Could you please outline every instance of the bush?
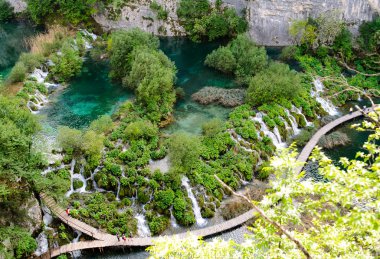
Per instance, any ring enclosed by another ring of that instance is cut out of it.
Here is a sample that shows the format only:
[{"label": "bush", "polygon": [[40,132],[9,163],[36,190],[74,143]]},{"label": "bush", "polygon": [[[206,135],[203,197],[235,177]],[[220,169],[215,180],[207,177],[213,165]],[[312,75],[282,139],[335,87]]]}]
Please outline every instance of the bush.
[{"label": "bush", "polygon": [[299,95],[302,89],[301,80],[301,76],[296,72],[291,70],[287,65],[275,62],[271,63],[267,69],[259,73],[250,80],[246,98],[247,102],[252,105],[255,106],[274,101],[282,98],[290,100]]},{"label": "bush", "polygon": [[158,130],[157,126],[152,124],[150,121],[146,120],[141,120],[139,121],[133,122],[127,125],[126,130],[125,128],[124,134],[126,135],[127,139],[134,140],[141,139],[139,138],[144,138],[148,140],[158,134]]},{"label": "bush", "polygon": [[221,47],[214,51],[206,57],[205,64],[209,66],[220,70],[223,72],[234,73],[240,83],[247,84],[249,78],[265,68],[268,62],[268,58],[264,47],[259,47],[253,42],[245,35],[238,35],[236,39],[232,40],[226,47]]},{"label": "bush", "polygon": [[177,14],[180,19],[181,23],[189,34],[191,39],[195,41],[200,41],[203,39],[207,39],[211,41],[218,38],[226,37],[232,37],[239,33],[243,32],[248,28],[247,23],[243,18],[239,17],[234,9],[226,7],[222,9],[220,4],[217,4],[215,8],[212,8],[208,0],[193,1],[191,0],[181,0],[177,10]]},{"label": "bush", "polygon": [[14,14],[14,8],[8,2],[4,0],[0,0],[0,22],[1,22],[7,21],[13,18]]},{"label": "bush", "polygon": [[99,134],[104,133],[105,133],[111,130],[113,125],[113,122],[110,116],[106,115],[102,115],[104,116],[101,116],[97,119],[90,123],[89,129],[94,131]]},{"label": "bush", "polygon": [[83,62],[83,60],[80,56],[79,51],[74,49],[67,41],[62,47],[61,51],[61,55],[55,54],[53,55],[52,60],[55,65],[51,67],[51,75],[59,82],[66,82],[73,77],[80,74]]},{"label": "bush", "polygon": [[16,254],[15,253],[16,258],[25,258],[25,256],[31,255],[37,248],[37,244],[36,240],[32,237],[26,234],[22,236],[21,236],[17,243],[15,250]]},{"label": "bush", "polygon": [[156,207],[162,210],[166,210],[167,209],[172,205],[174,200],[174,195],[175,197],[173,190],[169,189],[168,190],[162,191],[162,190],[155,193],[154,199]]},{"label": "bush", "polygon": [[43,61],[44,61],[44,57],[40,54],[28,53],[22,53],[20,56],[19,61],[23,63],[25,66],[27,70],[27,72],[32,72],[35,68],[40,67]]},{"label": "bush", "polygon": [[160,5],[155,1],[154,1],[150,4],[150,8],[155,11],[157,12],[157,18],[160,20],[166,20],[168,17],[168,11],[166,10]]},{"label": "bush", "polygon": [[139,46],[145,46],[150,49],[158,49],[159,45],[159,41],[157,37],[154,36],[139,29],[134,29],[126,31],[122,30],[113,32],[108,42],[108,48],[110,55],[110,61],[111,69],[110,76],[114,79],[121,80],[128,74],[131,69],[132,62],[131,58],[131,54],[134,49]]},{"label": "bush", "polygon": [[153,218],[149,223],[149,227],[152,234],[155,235],[161,234],[168,226],[170,222],[171,221],[167,218],[163,216],[159,216],[157,217],[153,217]]},{"label": "bush", "polygon": [[215,50],[208,55],[207,56],[205,61],[205,65],[212,67],[221,71],[225,73],[232,73],[235,71],[237,64],[236,65],[236,60],[233,54],[230,49],[231,48],[225,47],[220,47],[219,49]]},{"label": "bush", "polygon": [[27,67],[21,62],[17,62],[13,68],[12,69],[7,79],[7,83],[15,83],[24,81],[27,71]]},{"label": "bush", "polygon": [[169,146],[169,158],[172,165],[181,171],[186,172],[193,168],[196,164],[198,162],[201,151],[201,142],[199,137],[191,135],[186,133],[181,132],[175,134],[171,136]]}]

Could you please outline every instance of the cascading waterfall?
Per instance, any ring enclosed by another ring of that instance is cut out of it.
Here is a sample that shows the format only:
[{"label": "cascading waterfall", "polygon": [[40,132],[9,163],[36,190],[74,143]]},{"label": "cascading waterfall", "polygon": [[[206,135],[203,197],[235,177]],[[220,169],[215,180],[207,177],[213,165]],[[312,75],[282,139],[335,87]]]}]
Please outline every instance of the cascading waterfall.
[{"label": "cascading waterfall", "polygon": [[38,83],[44,83],[45,80],[48,75],[48,72],[41,71],[43,70],[41,69],[36,68],[30,76],[31,77],[35,78]]},{"label": "cascading waterfall", "polygon": [[136,218],[138,222],[137,226],[138,230],[138,233],[139,237],[147,237],[151,236],[151,233],[149,228],[147,224],[145,216],[142,214],[137,214],[135,218]]},{"label": "cascading waterfall", "polygon": [[74,174],[72,175],[72,179],[77,179],[81,181],[82,181],[83,185],[82,187],[77,190],[74,191],[81,193],[86,192],[87,184],[87,182],[84,176],[83,175],[84,169],[84,165],[82,165],[80,171],[80,173],[78,174]]},{"label": "cascading waterfall", "polygon": [[207,220],[203,219],[201,215],[201,211],[197,201],[193,193],[189,183],[189,179],[185,176],[183,176],[181,180],[182,185],[184,186],[188,194],[188,196],[191,200],[192,201],[193,209],[197,225],[200,226],[204,226],[207,224]]},{"label": "cascading waterfall", "polygon": [[[255,117],[251,117],[252,120],[259,122],[259,123],[261,127],[261,131],[272,140],[272,143],[278,148],[284,147],[285,145],[286,144],[282,142],[281,137],[279,139],[274,133],[269,130],[267,126],[264,122],[262,118],[263,118],[263,114],[260,112],[258,113],[257,113]],[[278,129],[277,130],[278,132]]]},{"label": "cascading waterfall", "polygon": [[305,122],[306,122],[306,126],[312,126],[313,124],[307,120],[305,116],[302,112],[302,109],[295,107],[297,106],[292,105],[292,112],[294,112],[302,116]]},{"label": "cascading waterfall", "polygon": [[48,226],[53,222],[53,218],[51,214],[51,212],[47,207],[43,205],[42,208],[43,213],[44,231],[41,232],[36,239],[38,245],[36,251],[33,253],[37,256],[40,256],[48,251],[49,247],[48,238],[46,232],[45,234],[45,230],[49,230],[53,229]]},{"label": "cascading waterfall", "polygon": [[[82,236],[82,232],[81,232],[77,230],[75,230],[75,233],[78,235],[73,239],[72,243],[76,243],[78,242],[80,237]],[[81,251],[79,250],[75,251],[72,252],[72,256],[73,258],[77,258],[81,257]]]},{"label": "cascading waterfall", "polygon": [[315,88],[315,92],[314,90],[311,90],[311,96],[316,98],[317,102],[319,102],[324,110],[330,115],[332,116],[340,114],[339,113],[339,112],[335,106],[328,100],[325,99],[321,97],[321,92],[322,94],[324,90],[324,86],[320,79],[315,79],[313,82]]},{"label": "cascading waterfall", "polygon": [[98,187],[96,182],[94,178],[94,176],[102,169],[100,168],[102,167],[98,166],[91,175],[91,178],[90,178],[92,181],[94,190],[98,192],[104,192],[105,190],[101,188]]},{"label": "cascading waterfall", "polygon": [[287,108],[286,110],[285,108],[285,111],[291,123],[292,131],[293,129],[293,134],[295,135],[299,134],[301,130],[298,127],[298,125],[295,118],[294,117]]},{"label": "cascading waterfall", "polygon": [[178,228],[179,226],[177,223],[177,221],[174,216],[173,213],[173,211],[171,207],[170,209],[170,213],[171,219],[170,219],[172,227],[174,228]]},{"label": "cascading waterfall", "polygon": [[289,125],[287,121],[282,117],[280,117],[281,120],[284,124],[285,128],[288,133],[291,132],[293,135],[293,128],[290,126]]},{"label": "cascading waterfall", "polygon": [[76,161],[74,158],[71,163],[70,174],[70,190],[64,195],[67,197],[68,197],[74,192],[73,181],[74,169],[76,162]]}]

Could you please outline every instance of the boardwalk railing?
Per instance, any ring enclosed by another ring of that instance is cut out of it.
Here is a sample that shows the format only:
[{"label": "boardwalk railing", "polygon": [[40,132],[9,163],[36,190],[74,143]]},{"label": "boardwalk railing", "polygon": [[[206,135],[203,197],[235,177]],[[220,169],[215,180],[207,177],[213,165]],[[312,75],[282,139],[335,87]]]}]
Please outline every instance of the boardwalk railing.
[{"label": "boardwalk railing", "polygon": [[[71,243],[60,247],[49,250],[48,252],[39,257],[44,259],[58,256],[61,254],[69,253],[74,251],[95,248],[100,248],[116,246],[126,246],[145,247],[153,245],[156,237],[134,238],[129,238],[125,241],[118,241],[116,236],[110,235],[92,227],[85,223],[68,216],[63,209],[59,207],[53,199],[42,192],[40,196],[44,202],[51,210],[53,214],[54,214],[71,227],[80,231],[98,240],[90,241],[83,241],[75,243]],[[200,237],[208,237],[234,228],[243,224],[253,218],[254,209],[253,209],[235,218],[229,220],[209,227],[175,235],[183,239],[189,232]],[[319,141],[321,137],[336,127],[346,122],[363,115],[359,110],[341,117],[329,123],[317,131],[303,149],[298,157],[298,161],[305,163],[310,155],[312,151]],[[304,166],[300,166],[296,170],[300,173]],[[365,113],[368,113],[374,109],[370,108],[365,110]]]}]

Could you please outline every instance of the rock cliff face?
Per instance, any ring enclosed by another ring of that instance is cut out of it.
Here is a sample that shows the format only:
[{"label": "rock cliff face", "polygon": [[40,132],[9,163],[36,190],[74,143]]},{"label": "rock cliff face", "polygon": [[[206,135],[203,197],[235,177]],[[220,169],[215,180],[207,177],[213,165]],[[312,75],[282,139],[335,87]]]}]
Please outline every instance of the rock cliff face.
[{"label": "rock cliff face", "polygon": [[[252,38],[260,44],[267,45],[288,45],[292,43],[291,39],[288,34],[288,30],[291,20],[304,19],[310,16],[315,17],[329,10],[337,10],[342,18],[346,20],[354,31],[362,21],[366,21],[371,20],[376,13],[379,13],[380,5],[380,0],[305,0],[301,1],[297,0],[223,0],[227,4],[233,6],[243,15],[245,15],[249,23],[249,33]],[[94,16],[95,20],[106,30],[121,28],[127,28],[138,27],[157,35],[168,36],[178,36],[186,34],[178,22],[176,11],[179,0],[157,0],[156,2],[169,12],[167,21],[157,20],[157,14],[149,7],[151,0],[134,0],[128,2],[125,6],[118,10],[119,14],[111,19],[111,15],[110,10]],[[15,7],[16,11],[22,11],[26,6],[23,0],[7,0]]]},{"label": "rock cliff face", "polygon": [[[304,19],[308,17],[316,17],[325,12],[331,10],[337,10],[343,19],[350,23],[351,29],[355,31],[361,22],[371,20],[380,7],[380,0],[305,0],[301,1],[297,0],[251,0],[247,2],[246,14],[250,28],[249,32],[251,37],[256,40],[259,44],[268,45],[288,45],[292,43],[291,39],[288,34],[288,28],[293,20]],[[235,4],[239,5],[245,0],[231,0],[228,2],[238,2]]]}]

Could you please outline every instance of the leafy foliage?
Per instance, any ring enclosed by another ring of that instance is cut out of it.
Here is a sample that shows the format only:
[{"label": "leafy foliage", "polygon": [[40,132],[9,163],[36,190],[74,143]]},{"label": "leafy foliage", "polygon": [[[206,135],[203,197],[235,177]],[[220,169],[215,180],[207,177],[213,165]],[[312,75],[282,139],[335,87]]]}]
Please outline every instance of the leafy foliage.
[{"label": "leafy foliage", "polygon": [[[270,171],[277,176],[269,182],[273,189],[258,204],[266,216],[284,228],[301,243],[312,257],[331,258],[343,257],[376,258],[379,252],[378,242],[380,235],[378,223],[379,205],[379,152],[378,139],[380,138],[379,117],[371,112],[371,121],[365,121],[358,130],[370,129],[372,133],[364,145],[365,152],[359,152],[356,159],[350,161],[346,158],[341,158],[341,167],[335,166],[332,161],[322,154],[318,148],[313,153],[312,160],[319,162],[319,172],[327,181],[315,182],[309,179],[303,179],[304,174],[297,175],[296,169],[299,165],[296,159],[298,154],[293,147],[288,150],[282,150],[271,161]],[[168,258],[175,256],[190,258],[198,256],[202,258],[239,258],[243,257],[298,258],[306,258],[294,242],[283,234],[279,233],[278,228],[263,218],[259,216],[250,229],[252,233],[241,245],[231,241],[224,241],[217,239],[210,242],[199,241],[193,235],[182,241],[176,238],[163,238],[155,242],[155,246],[149,248],[152,258]]]},{"label": "leafy foliage", "polygon": [[239,17],[234,9],[227,7],[222,7],[220,1],[213,9],[208,0],[195,1],[187,0],[181,0],[177,13],[186,30],[189,34],[191,39],[195,41],[200,41],[207,38],[210,41],[220,38],[227,37],[232,37],[245,31],[248,27],[247,23],[243,18]]},{"label": "leafy foliage", "polygon": [[10,5],[10,3],[4,0],[0,0],[0,22],[8,21],[8,20],[12,19],[14,15],[13,10],[14,12],[14,8]]},{"label": "leafy foliage", "polygon": [[291,70],[287,65],[279,63],[271,63],[267,69],[260,72],[256,75],[250,80],[249,87],[247,93],[247,102],[253,105],[258,105],[270,102],[282,98],[290,100],[298,95],[302,89],[301,82],[301,77],[296,72]]},{"label": "leafy foliage", "polygon": [[227,73],[234,73],[240,83],[247,84],[250,77],[254,75],[265,68],[268,62],[268,58],[264,47],[259,47],[253,42],[245,35],[238,35],[236,39],[232,40],[226,47],[221,47],[211,53],[206,57],[205,64]]}]

